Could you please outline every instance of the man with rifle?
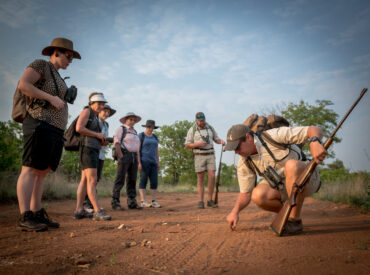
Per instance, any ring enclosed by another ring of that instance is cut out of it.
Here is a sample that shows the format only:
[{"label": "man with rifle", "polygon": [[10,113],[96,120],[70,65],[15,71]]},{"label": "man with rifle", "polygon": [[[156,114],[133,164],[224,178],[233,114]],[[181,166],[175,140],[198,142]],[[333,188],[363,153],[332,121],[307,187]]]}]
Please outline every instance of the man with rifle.
[{"label": "man with rifle", "polygon": [[[246,208],[252,199],[261,209],[278,213],[281,209],[284,203],[288,198],[296,179],[305,168],[307,163],[301,150],[296,144],[310,142],[310,151],[313,158],[316,163],[321,163],[327,154],[327,152],[321,142],[322,136],[322,132],[320,128],[315,126],[299,127],[285,127],[275,128],[261,132],[253,132],[249,127],[242,124],[238,124],[231,127],[228,131],[225,151],[231,150],[240,155],[237,171],[240,192],[234,207],[227,217],[227,221],[230,229],[235,230],[239,217],[239,212]],[[320,180],[318,170],[315,169],[312,174],[303,191],[301,196],[296,199],[296,206],[291,211],[283,230],[285,234],[295,234],[302,231],[301,209],[305,197],[310,196],[320,188]],[[257,186],[257,175],[261,176],[262,179]]]},{"label": "man with rifle", "polygon": [[193,150],[195,171],[197,174],[197,185],[199,201],[198,206],[199,209],[204,209],[204,178],[206,170],[208,174],[208,194],[207,207],[217,208],[219,206],[212,199],[215,182],[215,172],[216,168],[215,159],[215,154],[213,142],[224,145],[226,142],[219,138],[214,128],[206,122],[205,116],[203,112],[197,112],[195,118],[195,123],[188,131],[185,143],[185,148],[191,149]]}]

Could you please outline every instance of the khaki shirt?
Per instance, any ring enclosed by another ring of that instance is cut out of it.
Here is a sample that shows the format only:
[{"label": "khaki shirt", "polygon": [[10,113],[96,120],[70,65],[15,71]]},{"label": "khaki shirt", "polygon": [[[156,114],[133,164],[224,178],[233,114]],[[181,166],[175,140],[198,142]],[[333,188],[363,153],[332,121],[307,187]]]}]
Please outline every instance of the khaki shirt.
[{"label": "khaki shirt", "polygon": [[[205,137],[209,136],[208,137],[209,143],[205,146],[200,149],[198,148],[193,149],[194,154],[195,153],[209,153],[214,152],[213,147],[213,141],[215,141],[216,142],[219,138],[216,132],[212,126],[213,130],[212,132],[211,126],[207,123],[205,127],[201,129],[196,125],[195,127],[193,126],[189,129],[187,135],[186,139],[185,144],[195,143],[200,141],[202,140],[202,136]],[[194,131],[194,127],[195,129],[195,134]]]},{"label": "khaki shirt", "polygon": [[[284,159],[276,163],[256,136],[254,138],[254,142],[257,148],[258,154],[250,156],[253,161],[260,171],[263,173],[269,165],[275,169],[285,183],[284,167],[287,160],[292,159],[300,160],[302,156],[301,156],[299,147],[294,144],[299,144],[307,142],[308,138],[307,133],[308,127],[282,127],[271,129],[266,131],[271,137],[274,140],[279,143],[286,144],[292,144],[291,147],[284,150],[276,147],[268,142],[266,138],[264,140],[271,151],[277,160]],[[256,183],[256,173],[248,167],[244,157],[240,157],[238,162],[237,173],[240,190],[241,193],[248,193],[252,191]]]}]

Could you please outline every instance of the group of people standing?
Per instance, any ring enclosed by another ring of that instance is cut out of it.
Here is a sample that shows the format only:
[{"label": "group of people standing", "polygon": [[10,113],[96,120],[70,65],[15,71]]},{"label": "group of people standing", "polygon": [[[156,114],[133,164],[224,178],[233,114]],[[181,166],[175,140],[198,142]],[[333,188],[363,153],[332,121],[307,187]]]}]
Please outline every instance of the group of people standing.
[{"label": "group of people standing", "polygon": [[[57,70],[67,68],[74,58],[81,59],[80,54],[73,49],[73,42],[65,38],[55,38],[50,45],[42,50],[42,54],[50,57],[49,61],[38,59],[33,62],[27,67],[18,84],[18,89],[31,100],[26,101],[27,114],[22,124],[24,139],[24,150],[22,160],[22,169],[17,182],[17,193],[20,211],[20,216],[17,229],[24,231],[44,231],[50,228],[59,228],[59,223],[51,219],[41,204],[44,180],[50,170],[56,171],[60,161],[64,145],[64,132],[66,128],[68,119],[68,103],[73,103],[67,98],[68,88],[64,80]],[[112,194],[112,210],[123,210],[120,204],[120,192],[126,180],[127,204],[129,209],[142,209],[142,207],[161,207],[156,198],[156,192],[158,184],[159,157],[158,152],[158,140],[152,131],[158,128],[153,120],[147,120],[144,132],[138,134],[133,126],[142,119],[134,113],[130,112],[120,119],[122,126],[117,129],[113,141],[117,156],[118,166]],[[93,92],[89,97],[88,106],[84,107],[77,120],[75,129],[80,135],[79,160],[81,171],[81,178],[77,191],[77,201],[74,219],[91,218],[98,220],[110,220],[111,216],[98,204],[96,185],[101,176],[108,143],[109,124],[106,119],[116,114],[115,110],[108,105],[103,93]],[[136,177],[138,169],[140,170],[140,186],[141,206],[136,202]],[[146,188],[148,177],[150,181],[151,203],[146,200]]]},{"label": "group of people standing", "polygon": [[[274,128],[266,131],[264,137],[243,124],[234,125],[228,130],[227,143],[219,138],[214,128],[206,122],[205,113],[197,112],[195,118],[195,124],[188,131],[185,142],[185,147],[193,150],[199,201],[196,207],[204,209],[204,178],[207,171],[208,180],[207,207],[214,208],[219,207],[212,199],[215,180],[215,153],[213,143],[225,145],[225,150],[230,150],[240,155],[237,171],[240,193],[234,207],[226,218],[230,229],[235,229],[239,219],[239,213],[252,201],[266,211],[280,212],[284,201],[288,200],[295,181],[308,163],[297,144],[309,142],[311,155],[317,163],[322,162],[327,153],[321,142],[322,132],[320,128],[315,126]],[[37,59],[27,67],[19,82],[18,87],[21,92],[33,100],[27,103],[27,115],[23,122],[24,150],[22,161],[22,168],[17,184],[18,201],[21,215],[18,224],[18,229],[26,231],[43,231],[49,228],[58,228],[59,224],[51,219],[41,206],[41,202],[44,180],[50,170],[56,171],[62,155],[65,131],[68,118],[68,87],[57,70],[67,68],[74,58],[81,59],[80,54],[74,50],[72,41],[64,38],[55,38],[50,45],[42,50],[42,54],[50,57],[49,61]],[[120,193],[126,180],[127,205],[129,209],[141,209],[145,207],[160,207],[157,196],[159,162],[158,139],[153,132],[157,127],[154,120],[147,119],[144,132],[138,134],[134,127],[142,118],[130,111],[120,119],[121,125],[115,132],[113,140],[116,160],[118,161],[117,172],[112,193],[111,205],[113,210],[121,210]],[[82,136],[79,151],[79,159],[82,172],[77,192],[77,201],[74,219],[91,218],[98,220],[110,220],[111,216],[98,204],[96,186],[101,176],[107,146],[109,142],[108,135],[109,124],[105,121],[117,112],[108,105],[103,93],[91,93],[88,104],[81,112],[76,123],[76,131]],[[305,197],[317,192],[320,186],[320,177],[315,169],[307,186],[297,200],[297,205],[291,212],[284,231],[287,235],[302,232],[301,209]],[[140,205],[136,199],[136,178],[140,169],[140,178],[139,191],[141,200]],[[147,180],[150,179],[151,202],[147,202],[146,191]],[[271,184],[271,178],[265,178],[268,173],[273,174],[276,182]],[[257,175],[263,179],[257,185]]]}]

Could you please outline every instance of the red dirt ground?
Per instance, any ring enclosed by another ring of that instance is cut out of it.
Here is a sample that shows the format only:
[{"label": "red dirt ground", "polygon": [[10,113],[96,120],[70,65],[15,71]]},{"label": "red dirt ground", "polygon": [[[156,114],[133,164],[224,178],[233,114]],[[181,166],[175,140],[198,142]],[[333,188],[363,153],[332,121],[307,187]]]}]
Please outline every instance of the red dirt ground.
[{"label": "red dirt ground", "polygon": [[232,232],[227,228],[225,218],[235,202],[238,193],[220,193],[220,208],[199,210],[197,206],[197,196],[193,194],[159,194],[159,201],[164,208],[139,210],[109,211],[110,202],[109,198],[100,199],[102,205],[113,217],[113,221],[99,222],[88,220],[74,220],[72,217],[76,201],[68,200],[48,203],[48,212],[50,216],[61,223],[61,228],[40,233],[15,231],[18,214],[18,205],[0,205],[0,274],[6,274],[209,274],[370,274],[370,214],[361,214],[358,209],[345,205],[316,200],[311,198],[306,200],[303,212],[304,233],[296,236],[278,237],[268,228],[275,214],[262,211],[252,204],[241,213],[239,224],[236,231]]}]

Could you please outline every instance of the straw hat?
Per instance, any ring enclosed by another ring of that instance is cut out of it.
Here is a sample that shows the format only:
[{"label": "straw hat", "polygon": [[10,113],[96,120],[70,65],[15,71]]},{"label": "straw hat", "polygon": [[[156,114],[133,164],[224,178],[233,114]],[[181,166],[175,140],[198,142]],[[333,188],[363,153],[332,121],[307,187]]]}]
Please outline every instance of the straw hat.
[{"label": "straw hat", "polygon": [[56,38],[52,40],[51,45],[46,47],[42,50],[42,54],[46,56],[51,56],[51,55],[55,48],[56,49],[62,49],[67,50],[73,52],[73,58],[81,59],[81,57],[79,53],[73,49],[73,43],[72,41],[65,38]]}]

